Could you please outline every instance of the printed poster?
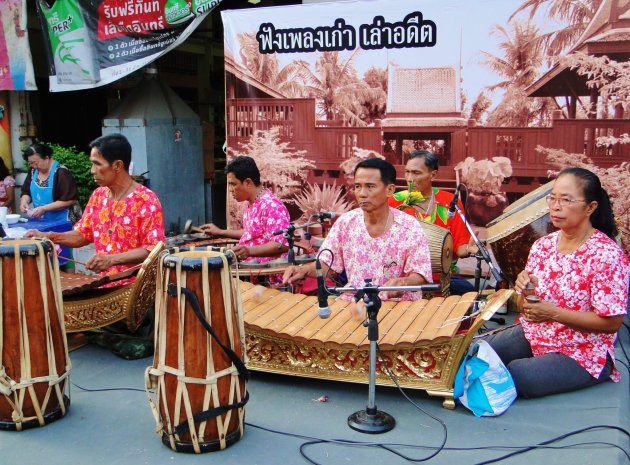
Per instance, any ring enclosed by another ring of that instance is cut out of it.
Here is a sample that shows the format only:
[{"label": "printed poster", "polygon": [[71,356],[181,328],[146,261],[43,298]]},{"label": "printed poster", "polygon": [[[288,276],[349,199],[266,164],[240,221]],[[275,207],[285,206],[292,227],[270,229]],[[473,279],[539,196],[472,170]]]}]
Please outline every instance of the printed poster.
[{"label": "printed poster", "polygon": [[1,0],[0,5],[0,90],[36,90],[36,87],[27,30],[26,0]]},{"label": "printed poster", "polygon": [[45,0],[37,0],[38,12],[47,44],[49,67],[49,85],[51,91],[64,91],[91,88],[111,83],[145,66],[182,43],[222,0],[58,0],[51,5]]}]

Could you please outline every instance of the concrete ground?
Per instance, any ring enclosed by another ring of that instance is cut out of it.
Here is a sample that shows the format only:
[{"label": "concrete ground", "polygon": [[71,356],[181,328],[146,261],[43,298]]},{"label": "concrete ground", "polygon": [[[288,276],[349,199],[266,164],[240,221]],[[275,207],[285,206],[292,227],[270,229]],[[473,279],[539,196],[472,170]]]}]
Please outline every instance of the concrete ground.
[{"label": "concrete ground", "polygon": [[[246,424],[244,438],[226,450],[197,456],[175,452],[164,446],[155,431],[155,425],[144,390],[144,369],[153,362],[151,358],[129,361],[118,358],[106,350],[95,346],[86,346],[71,353],[72,367],[71,407],[65,417],[44,427],[18,432],[0,431],[0,463],[101,465],[182,464],[209,463],[217,464],[286,465],[309,463],[300,453],[300,446],[310,440],[306,437],[375,443],[407,444],[394,449],[417,460],[428,457],[445,441],[445,448],[427,462],[434,464],[477,464],[574,431],[601,425],[630,429],[630,407],[628,361],[619,349],[617,355],[626,365],[618,364],[624,378],[621,383],[608,383],[581,391],[534,400],[518,399],[503,416],[491,418],[477,418],[461,405],[453,411],[442,409],[440,398],[433,398],[420,391],[407,391],[408,400],[395,388],[376,388],[376,402],[379,409],[389,413],[396,419],[396,427],[390,432],[378,435],[367,435],[351,430],[347,425],[347,416],[366,407],[367,385],[303,379],[254,372],[249,387],[251,399],[246,408]],[[623,453],[606,442],[630,451],[630,437],[615,429],[598,427],[538,449],[503,460],[502,464],[532,464],[613,465],[630,463]],[[305,451],[314,463],[329,465],[405,464],[410,462],[380,447],[367,445],[343,445],[327,442],[306,447]],[[629,331],[624,327],[620,335],[626,351],[630,353]],[[317,401],[322,396],[328,396],[328,402]]]}]

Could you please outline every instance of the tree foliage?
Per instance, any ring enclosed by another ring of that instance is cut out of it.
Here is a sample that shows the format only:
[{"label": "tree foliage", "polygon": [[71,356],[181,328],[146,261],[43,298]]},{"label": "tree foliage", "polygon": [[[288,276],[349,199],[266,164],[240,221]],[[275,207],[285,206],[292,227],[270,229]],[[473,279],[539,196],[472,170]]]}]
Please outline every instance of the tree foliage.
[{"label": "tree foliage", "polygon": [[490,91],[501,89],[505,91],[502,101],[489,114],[487,124],[493,126],[520,126],[525,127],[534,125],[538,126],[548,124],[550,120],[550,112],[552,101],[547,98],[529,98],[524,90],[535,81],[539,74],[544,58],[544,51],[539,41],[540,33],[539,29],[531,22],[512,22],[509,29],[501,25],[495,25],[491,32],[502,36],[499,45],[502,55],[494,55],[487,52],[482,52],[485,57],[483,63],[502,78],[500,82],[486,87]]},{"label": "tree foliage", "polygon": [[540,8],[547,6],[547,18],[562,23],[562,27],[540,35],[537,40],[540,46],[544,49],[549,60],[553,59],[567,49],[575,44],[589,23],[604,0],[525,0],[512,15],[509,20],[511,21],[518,13],[530,10],[530,20],[534,17]]},{"label": "tree foliage", "polygon": [[238,151],[229,148],[229,154],[232,158],[237,155],[247,155],[254,158],[261,174],[261,182],[272,190],[275,195],[281,199],[288,201],[296,191],[300,189],[304,183],[308,174],[307,170],[315,166],[312,161],[305,157],[306,150],[293,150],[289,147],[289,143],[281,140],[279,134],[280,127],[272,127],[269,131],[256,130],[248,142],[239,146]]},{"label": "tree foliage", "polygon": [[363,111],[360,118],[369,124],[374,122],[374,120],[383,118],[386,111],[388,83],[388,77],[387,70],[383,68],[370,67],[364,74],[364,81],[373,91],[369,98],[362,102]]},{"label": "tree foliage", "polygon": [[278,91],[286,97],[300,97],[304,96],[304,87],[298,78],[300,68],[294,61],[281,68],[276,54],[260,54],[258,47],[258,43],[254,33],[241,33],[237,36],[241,46],[240,51],[240,58],[242,63],[258,81]]},{"label": "tree foliage", "polygon": [[312,70],[309,64],[302,60],[295,63],[301,67],[300,77],[306,84],[306,96],[316,99],[318,114],[321,118],[330,121],[339,121],[342,125],[353,126],[366,126],[367,124],[362,118],[363,108],[362,104],[369,101],[376,102],[383,89],[379,87],[372,88],[365,81],[360,79],[354,66],[354,60],[361,49],[357,49],[346,58],[342,57],[339,52],[321,52],[315,64],[315,70]]},{"label": "tree foliage", "polygon": [[627,182],[630,177],[630,162],[623,162],[620,164],[605,168],[600,167],[594,164],[593,160],[583,154],[573,153],[569,153],[561,149],[555,149],[538,146],[535,150],[546,156],[548,162],[558,167],[557,171],[549,170],[549,176],[555,176],[561,170],[567,167],[581,167],[590,170],[598,176],[604,188],[610,196],[618,228],[621,233],[621,240],[626,253],[630,254],[630,198],[627,191]]},{"label": "tree foliage", "polygon": [[578,52],[576,52],[560,59],[562,63],[568,66],[579,74],[587,77],[587,84],[589,88],[597,89],[598,93],[603,100],[612,106],[621,105],[625,111],[630,111],[630,62],[619,62],[609,59],[606,55],[598,57]]},{"label": "tree foliage", "polygon": [[91,163],[88,156],[85,152],[79,151],[74,147],[66,147],[53,143],[42,142],[49,146],[53,152],[53,158],[66,167],[72,175],[76,183],[79,195],[79,202],[82,208],[84,208],[91,194],[97,186],[91,173]]}]

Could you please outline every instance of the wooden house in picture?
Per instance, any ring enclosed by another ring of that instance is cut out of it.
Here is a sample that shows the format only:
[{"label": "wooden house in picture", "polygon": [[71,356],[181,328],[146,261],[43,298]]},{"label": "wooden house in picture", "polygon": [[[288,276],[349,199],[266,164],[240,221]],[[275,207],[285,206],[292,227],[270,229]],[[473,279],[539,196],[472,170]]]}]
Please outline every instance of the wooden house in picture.
[{"label": "wooden house in picture", "polygon": [[[225,59],[226,85],[226,117],[228,145],[235,149],[257,130],[278,126],[282,139],[290,142],[294,150],[305,150],[316,165],[309,180],[317,182],[338,180],[338,186],[344,183],[339,164],[352,155],[355,147],[378,152],[395,164],[402,181],[409,142],[424,140],[437,141],[442,161],[437,184],[443,187],[455,187],[454,165],[471,155],[478,159],[499,156],[507,157],[512,161],[513,175],[505,182],[505,191],[513,196],[528,192],[548,181],[547,170],[554,169],[535,148],[539,146],[586,154],[597,164],[604,167],[630,160],[630,143],[605,147],[597,146],[596,141],[599,136],[619,136],[630,132],[630,120],[620,104],[606,119],[596,119],[597,111],[591,111],[588,118],[577,118],[577,108],[582,102],[599,103],[597,90],[586,87],[586,78],[562,64],[556,64],[526,90],[529,97],[553,97],[566,107],[554,111],[550,127],[487,127],[467,119],[461,111],[459,77],[455,68],[441,67],[406,68],[389,65],[387,109],[383,118],[365,127],[347,126],[335,121],[317,119],[316,100],[309,98],[288,98],[256,79],[230,56]],[[572,51],[580,51],[597,56],[606,55],[619,62],[630,59],[630,0],[609,0],[604,2]]]}]

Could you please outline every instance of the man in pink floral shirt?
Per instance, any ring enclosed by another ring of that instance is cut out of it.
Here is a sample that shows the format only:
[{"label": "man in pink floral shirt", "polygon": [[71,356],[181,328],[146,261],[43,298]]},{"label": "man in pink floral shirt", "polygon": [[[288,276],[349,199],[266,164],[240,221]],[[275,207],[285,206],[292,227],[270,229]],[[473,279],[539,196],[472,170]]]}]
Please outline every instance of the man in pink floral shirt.
[{"label": "man in pink floral shirt", "polygon": [[[432,282],[429,246],[422,228],[414,218],[388,206],[388,197],[394,193],[396,175],[395,168],[389,163],[377,157],[363,161],[356,165],[354,186],[356,198],[360,208],[346,213],[336,221],[320,249],[323,268],[330,267],[338,273],[345,269],[350,286],[363,287],[365,278],[370,278],[376,286],[413,286]],[[315,264],[311,264],[298,267],[292,267],[287,270],[283,279],[284,283],[293,283],[307,276],[315,277]],[[415,300],[421,298],[421,293],[386,292],[381,297],[386,299]],[[352,299],[351,293],[343,293],[342,299]]]},{"label": "man in pink floral shirt", "polygon": [[201,226],[202,230],[209,235],[239,239],[238,244],[233,249],[238,260],[266,262],[284,254],[288,251],[288,241],[281,235],[274,235],[273,232],[288,228],[290,221],[289,213],[283,202],[261,185],[260,173],[253,158],[246,156],[237,156],[226,167],[228,185],[235,198],[239,202],[247,202],[243,218],[243,228],[238,230],[222,229],[211,223]]},{"label": "man in pink floral shirt", "polygon": [[[40,237],[45,236],[55,243],[71,247],[81,247],[93,242],[97,253],[86,262],[87,269],[103,274],[115,274],[142,262],[148,257],[150,250],[164,239],[164,225],[162,207],[156,195],[147,188],[135,182],[128,172],[131,159],[131,146],[126,138],[119,134],[110,134],[94,140],[90,145],[91,172],[95,181],[99,186],[91,195],[82,217],[75,225],[73,230],[64,233],[30,231],[27,235]],[[115,285],[119,286],[134,280],[130,278],[125,280],[116,281]]]}]

